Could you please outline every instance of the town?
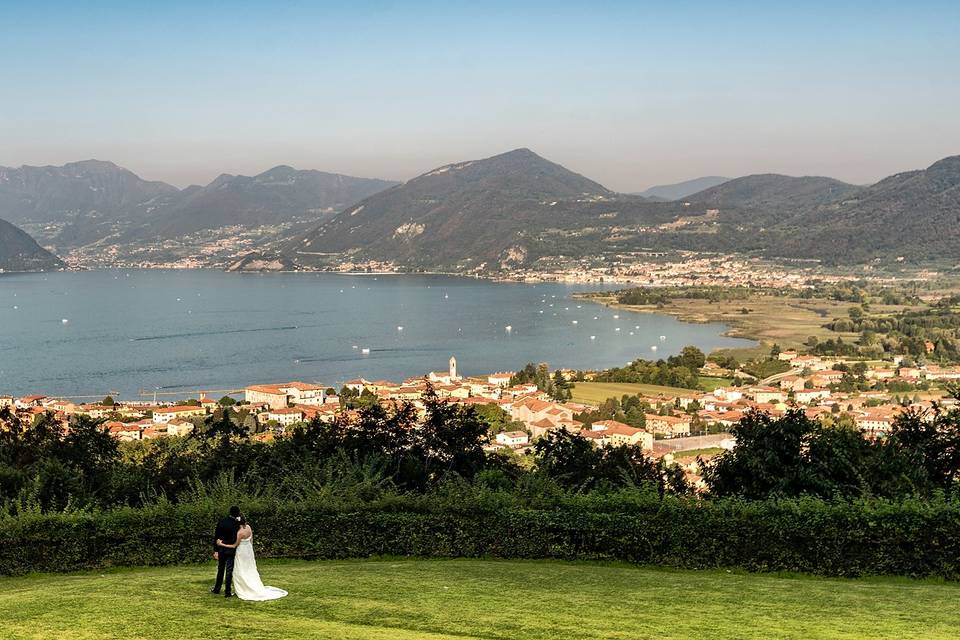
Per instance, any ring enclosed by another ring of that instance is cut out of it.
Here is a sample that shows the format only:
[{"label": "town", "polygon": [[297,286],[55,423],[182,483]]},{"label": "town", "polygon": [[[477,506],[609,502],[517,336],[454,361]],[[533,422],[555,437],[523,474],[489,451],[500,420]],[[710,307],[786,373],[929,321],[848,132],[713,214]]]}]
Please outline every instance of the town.
[{"label": "town", "polygon": [[[433,394],[441,401],[472,405],[497,417],[491,424],[487,450],[528,454],[535,440],[559,429],[578,434],[597,446],[626,444],[639,446],[648,454],[678,463],[694,486],[703,487],[699,474],[701,461],[737,444],[727,431],[753,409],[778,418],[791,409],[801,409],[809,418],[859,430],[866,439],[883,439],[890,433],[895,417],[904,410],[954,406],[958,400],[937,390],[960,380],[960,366],[915,365],[896,355],[891,361],[866,361],[810,355],[787,349],[770,355],[784,370],[759,381],[738,370],[734,384],[717,386],[710,391],[643,385],[593,383],[597,372],[555,371],[554,378],[572,386],[610,388],[625,392],[620,398],[612,394],[606,402],[556,398],[532,381],[519,381],[516,372],[499,372],[478,376],[460,376],[456,358],[451,355],[447,369],[397,382],[360,378],[347,381],[339,391],[324,384],[297,381],[248,385],[239,400],[227,395],[217,400],[200,391],[197,397],[176,402],[119,401],[109,397],[96,404],[75,403],[69,399],[36,395],[17,397],[0,395],[0,405],[35,414],[53,413],[66,430],[71,416],[80,415],[103,421],[102,426],[121,442],[190,435],[209,415],[228,406],[244,412],[245,431],[258,441],[267,442],[286,436],[299,424],[315,420],[329,423],[356,418],[359,406],[377,403],[389,407],[408,402],[423,414],[425,396]],[[617,420],[601,415],[603,404],[633,405],[629,419]],[[698,372],[706,381],[730,374],[709,359]]]}]

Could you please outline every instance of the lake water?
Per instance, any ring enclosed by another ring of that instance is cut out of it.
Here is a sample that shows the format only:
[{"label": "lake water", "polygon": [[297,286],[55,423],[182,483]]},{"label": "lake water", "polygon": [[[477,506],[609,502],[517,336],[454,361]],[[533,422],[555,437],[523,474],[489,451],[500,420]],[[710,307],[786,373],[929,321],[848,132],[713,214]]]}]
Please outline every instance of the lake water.
[{"label": "lake water", "polygon": [[109,391],[134,400],[141,390],[239,389],[248,384],[300,380],[339,386],[349,378],[397,379],[445,369],[450,355],[456,355],[462,375],[517,369],[528,362],[548,362],[551,367],[595,368],[621,365],[637,357],[665,357],[692,343],[707,352],[715,348],[749,345],[749,341],[723,337],[723,324],[686,324],[667,316],[633,313],[571,299],[573,292],[613,287],[599,285],[515,284],[443,276],[318,274],[314,273],[241,274],[204,270],[103,270],[99,271],[0,275],[0,395],[38,393],[62,396],[103,396]]}]

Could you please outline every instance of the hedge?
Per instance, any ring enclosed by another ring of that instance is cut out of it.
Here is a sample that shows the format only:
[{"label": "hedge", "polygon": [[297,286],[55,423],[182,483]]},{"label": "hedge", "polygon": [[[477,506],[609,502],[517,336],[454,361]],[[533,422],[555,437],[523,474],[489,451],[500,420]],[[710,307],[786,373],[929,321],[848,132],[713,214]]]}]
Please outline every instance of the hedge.
[{"label": "hedge", "polygon": [[[516,500],[462,502],[396,497],[368,504],[332,504],[253,502],[241,505],[256,530],[255,545],[259,557],[338,559],[382,556],[598,559],[687,568],[739,568],[751,571],[790,571],[832,576],[886,575],[960,577],[960,505],[946,501],[832,503],[811,499],[752,502],[733,500],[705,501],[617,494],[566,498],[552,505],[533,507]],[[0,519],[0,575],[70,571],[132,565],[166,565],[210,560],[212,530],[227,506],[204,503],[156,506],[96,513],[30,514]]]}]

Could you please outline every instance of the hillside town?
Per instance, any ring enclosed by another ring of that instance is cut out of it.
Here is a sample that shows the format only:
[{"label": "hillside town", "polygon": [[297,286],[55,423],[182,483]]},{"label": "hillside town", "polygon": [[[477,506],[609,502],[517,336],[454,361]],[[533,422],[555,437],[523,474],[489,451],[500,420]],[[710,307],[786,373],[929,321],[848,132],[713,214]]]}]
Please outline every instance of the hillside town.
[{"label": "hillside town", "polygon": [[[229,405],[245,412],[245,427],[254,439],[264,442],[287,436],[295,425],[315,420],[329,423],[356,418],[360,404],[379,403],[387,407],[408,401],[421,413],[428,393],[445,402],[494,408],[501,415],[500,428],[492,428],[487,449],[527,453],[537,439],[560,429],[579,434],[597,446],[635,444],[654,456],[675,458],[695,483],[699,480],[697,456],[683,454],[695,449],[703,458],[736,445],[728,430],[753,409],[777,417],[792,409],[800,409],[810,418],[859,429],[866,439],[886,438],[898,413],[909,409],[928,410],[935,403],[946,408],[958,402],[947,393],[943,398],[930,387],[960,381],[960,367],[905,365],[899,356],[888,362],[865,362],[807,355],[788,349],[773,356],[790,368],[761,381],[719,386],[710,391],[664,387],[636,393],[636,404],[644,408],[640,415],[632,414],[631,424],[601,416],[597,404],[554,398],[533,382],[518,382],[515,372],[499,372],[478,376],[460,376],[455,356],[450,358],[447,369],[400,381],[356,379],[347,381],[339,391],[324,384],[296,381],[248,385],[239,400],[228,396],[216,400],[201,392],[198,397],[177,403],[105,400],[92,405],[44,395],[17,397],[0,395],[0,408],[9,407],[36,414],[53,413],[67,429],[70,416],[80,415],[103,421],[103,427],[122,442],[189,435],[217,410]],[[579,374],[587,384],[596,374],[559,369],[558,375],[570,382]],[[700,373],[704,377],[717,376],[717,365],[708,361]],[[866,383],[851,391],[850,381],[857,379]]]}]

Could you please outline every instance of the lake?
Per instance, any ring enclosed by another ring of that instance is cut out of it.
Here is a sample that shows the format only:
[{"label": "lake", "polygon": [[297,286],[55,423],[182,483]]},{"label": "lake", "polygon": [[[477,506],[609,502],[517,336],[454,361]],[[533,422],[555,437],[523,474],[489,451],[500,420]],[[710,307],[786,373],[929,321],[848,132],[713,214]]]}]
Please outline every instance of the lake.
[{"label": "lake", "polygon": [[317,274],[313,273],[242,274],[205,270],[99,270],[95,271],[0,275],[0,394],[24,395],[34,393],[62,396],[102,396],[109,392],[134,400],[140,392],[238,389],[249,384],[301,380],[338,386],[352,378],[397,379],[446,369],[448,358],[455,354],[462,375],[517,369],[528,362],[547,362],[552,367],[591,368],[618,366],[636,358],[666,357],[691,344],[705,350],[754,344],[746,340],[723,337],[724,325],[683,323],[668,316],[615,310],[569,297],[575,292],[615,288],[609,285],[517,284],[445,276]]}]

